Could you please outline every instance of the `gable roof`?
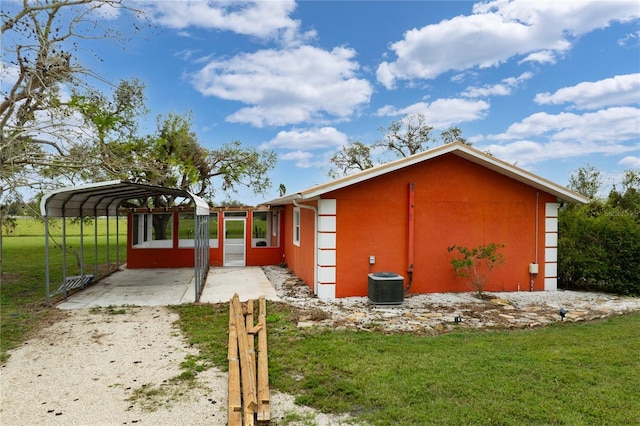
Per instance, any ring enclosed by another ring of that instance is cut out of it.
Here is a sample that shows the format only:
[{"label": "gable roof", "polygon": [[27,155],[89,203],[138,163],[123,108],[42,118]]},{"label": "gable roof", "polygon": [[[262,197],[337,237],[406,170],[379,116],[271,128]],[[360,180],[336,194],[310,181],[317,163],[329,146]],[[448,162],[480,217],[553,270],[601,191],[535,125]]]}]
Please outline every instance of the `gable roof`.
[{"label": "gable roof", "polygon": [[383,164],[319,185],[312,187],[297,193],[291,194],[266,202],[266,205],[274,206],[292,204],[294,200],[300,201],[312,199],[319,197],[329,192],[353,185],[401,169],[447,154],[453,154],[503,175],[555,196],[564,201],[574,203],[587,203],[589,199],[565,187],[531,173],[463,143],[455,142],[440,146],[403,158]]}]

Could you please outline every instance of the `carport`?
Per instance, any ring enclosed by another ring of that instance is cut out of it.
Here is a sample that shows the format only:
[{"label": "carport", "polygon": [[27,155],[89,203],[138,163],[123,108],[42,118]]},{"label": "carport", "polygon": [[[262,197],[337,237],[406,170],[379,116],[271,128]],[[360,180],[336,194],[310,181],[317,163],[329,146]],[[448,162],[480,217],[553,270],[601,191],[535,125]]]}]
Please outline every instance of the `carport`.
[{"label": "carport", "polygon": [[[106,252],[107,264],[110,264],[109,253],[110,236],[109,217],[118,217],[118,210],[124,201],[141,199],[161,195],[168,195],[191,200],[195,207],[194,251],[195,267],[195,301],[199,300],[209,267],[209,239],[208,235],[209,205],[205,200],[186,190],[115,180],[61,188],[48,193],[42,198],[40,207],[45,226],[45,261],[46,301],[49,306],[51,296],[60,293],[66,298],[69,290],[82,287],[91,282],[100,278],[98,274],[98,242],[97,219],[103,217],[107,219],[107,232]],[[94,272],[88,274],[84,259],[84,223],[80,219],[79,276],[67,276],[67,243],[66,222],[68,218],[81,218],[92,217],[94,221]],[[50,275],[49,218],[62,218],[62,281],[55,291],[51,292]],[[119,225],[116,219],[116,264],[119,265]]]}]

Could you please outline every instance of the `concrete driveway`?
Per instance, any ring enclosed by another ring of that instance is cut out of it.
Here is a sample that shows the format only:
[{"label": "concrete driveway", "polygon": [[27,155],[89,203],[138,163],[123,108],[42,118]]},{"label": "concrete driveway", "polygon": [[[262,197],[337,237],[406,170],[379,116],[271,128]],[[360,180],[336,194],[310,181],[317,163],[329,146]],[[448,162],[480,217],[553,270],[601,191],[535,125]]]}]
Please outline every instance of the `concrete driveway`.
[{"label": "concrete driveway", "polygon": [[[61,309],[74,309],[128,305],[137,306],[161,306],[191,303],[195,302],[195,281],[193,268],[181,268],[177,269],[123,269],[76,293],[59,303],[57,307]],[[210,268],[200,300],[201,303],[227,303],[237,292],[243,301],[264,296],[269,300],[279,300],[275,290],[260,267],[227,267],[223,268]]]}]

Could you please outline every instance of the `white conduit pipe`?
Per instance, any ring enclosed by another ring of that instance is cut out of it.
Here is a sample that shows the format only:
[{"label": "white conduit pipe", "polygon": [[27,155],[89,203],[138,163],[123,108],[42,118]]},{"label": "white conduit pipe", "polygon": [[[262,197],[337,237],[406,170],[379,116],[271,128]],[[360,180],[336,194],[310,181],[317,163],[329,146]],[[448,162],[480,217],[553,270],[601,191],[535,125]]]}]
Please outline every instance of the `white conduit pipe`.
[{"label": "white conduit pipe", "polygon": [[[314,246],[313,251],[314,263],[313,267],[314,275],[314,294],[317,295],[318,293],[318,278],[317,280],[318,272],[317,258],[318,244],[318,212],[316,207],[302,204],[299,204],[296,199],[293,199],[293,203],[295,207],[311,210],[314,212]],[[300,222],[302,222],[302,217],[300,217]]]}]

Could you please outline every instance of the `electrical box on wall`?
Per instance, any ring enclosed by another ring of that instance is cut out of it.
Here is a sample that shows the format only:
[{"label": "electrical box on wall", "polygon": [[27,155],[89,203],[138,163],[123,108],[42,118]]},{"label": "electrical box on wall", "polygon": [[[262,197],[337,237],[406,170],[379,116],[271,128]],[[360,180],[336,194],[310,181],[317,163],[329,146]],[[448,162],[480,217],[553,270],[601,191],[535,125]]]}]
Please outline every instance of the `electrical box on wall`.
[{"label": "electrical box on wall", "polygon": [[539,270],[538,271],[538,266],[540,266],[536,263],[533,263],[529,264],[529,273],[533,275],[537,275]]},{"label": "electrical box on wall", "polygon": [[369,263],[370,265],[374,265],[376,261],[375,256],[370,256],[369,259]]}]

